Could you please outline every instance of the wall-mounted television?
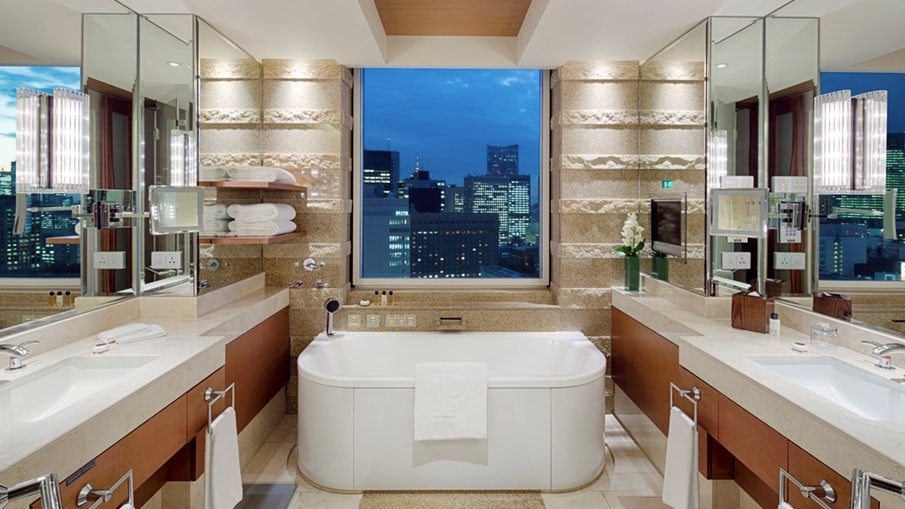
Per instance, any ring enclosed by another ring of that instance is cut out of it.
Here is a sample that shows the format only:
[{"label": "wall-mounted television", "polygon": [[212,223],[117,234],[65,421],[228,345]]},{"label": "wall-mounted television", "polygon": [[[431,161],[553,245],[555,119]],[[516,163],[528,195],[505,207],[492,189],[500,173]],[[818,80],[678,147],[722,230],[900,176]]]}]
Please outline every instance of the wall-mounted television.
[{"label": "wall-mounted television", "polygon": [[685,246],[685,200],[680,197],[672,197],[668,198],[651,198],[651,249],[661,254],[666,254],[684,258],[686,253]]}]

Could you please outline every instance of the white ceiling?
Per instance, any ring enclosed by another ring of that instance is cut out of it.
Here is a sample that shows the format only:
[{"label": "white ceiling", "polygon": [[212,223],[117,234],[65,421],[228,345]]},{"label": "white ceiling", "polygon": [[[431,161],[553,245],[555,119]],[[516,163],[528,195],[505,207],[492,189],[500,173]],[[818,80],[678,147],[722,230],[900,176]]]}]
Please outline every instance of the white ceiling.
[{"label": "white ceiling", "polygon": [[[697,0],[692,2],[669,0],[533,0],[518,37],[386,37],[372,0],[121,0],[132,9],[142,13],[195,13],[257,58],[331,58],[347,66],[557,67],[567,60],[645,60],[708,16],[762,16],[782,6],[787,0]],[[905,0],[795,0],[782,14],[822,16],[822,70],[864,69],[865,62],[878,61],[886,71],[903,55],[898,50],[905,47]],[[112,0],[0,0],[0,62],[78,65],[80,52],[80,13],[123,9]]]}]

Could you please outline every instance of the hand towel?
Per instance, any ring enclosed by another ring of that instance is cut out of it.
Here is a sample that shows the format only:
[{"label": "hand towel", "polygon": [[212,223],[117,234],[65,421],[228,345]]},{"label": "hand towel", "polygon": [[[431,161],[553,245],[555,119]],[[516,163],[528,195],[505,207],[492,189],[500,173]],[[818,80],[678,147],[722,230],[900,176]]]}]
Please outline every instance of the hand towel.
[{"label": "hand towel", "polygon": [[699,505],[697,466],[698,462],[696,432],[694,422],[677,407],[672,407],[670,411],[662,500],[666,504],[676,509],[698,509]]},{"label": "hand towel", "polygon": [[239,460],[236,418],[233,407],[227,407],[212,423],[208,430],[205,454],[206,465],[205,470],[206,475],[205,486],[205,509],[233,509],[242,499],[242,484]]},{"label": "hand towel", "polygon": [[145,323],[131,323],[100,332],[97,336],[98,339],[105,342],[114,342],[119,338],[133,334],[147,331],[152,325]]},{"label": "hand towel", "polygon": [[205,220],[230,219],[228,212],[227,206],[224,204],[205,204],[203,208],[203,216]]},{"label": "hand towel", "polygon": [[236,220],[229,223],[228,227],[231,232],[238,236],[271,236],[294,232],[297,226],[293,221],[268,221],[246,222]]},{"label": "hand towel", "polygon": [[794,507],[790,504],[786,502],[780,502],[779,506],[778,504],[778,509],[794,509]]},{"label": "hand towel", "polygon": [[227,168],[220,166],[201,166],[199,174],[199,181],[223,181],[228,179],[228,175]]},{"label": "hand towel", "polygon": [[294,219],[296,215],[295,209],[290,205],[282,203],[260,203],[243,205],[237,204],[230,205],[227,209],[228,215],[236,220],[249,222],[258,221],[288,221]]},{"label": "hand towel", "polygon": [[231,221],[228,219],[215,219],[211,220],[205,219],[203,226],[203,233],[207,234],[220,233],[225,233],[229,231],[228,225]]},{"label": "hand towel", "polygon": [[166,331],[160,325],[154,324],[150,324],[147,328],[118,336],[115,340],[116,343],[121,344],[134,342],[166,336]]},{"label": "hand towel", "polygon": [[229,178],[232,180],[247,181],[258,181],[291,184],[297,184],[296,180],[293,174],[284,169],[280,168],[261,166],[233,166],[228,169]]},{"label": "hand towel", "polygon": [[415,371],[414,412],[414,441],[426,440],[481,439],[487,438],[487,368],[485,363],[441,363],[417,363]]}]

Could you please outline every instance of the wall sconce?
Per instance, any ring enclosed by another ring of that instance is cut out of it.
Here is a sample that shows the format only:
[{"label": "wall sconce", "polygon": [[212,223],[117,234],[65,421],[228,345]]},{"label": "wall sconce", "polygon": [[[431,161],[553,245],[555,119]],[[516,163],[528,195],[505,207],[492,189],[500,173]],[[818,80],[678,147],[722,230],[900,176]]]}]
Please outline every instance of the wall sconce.
[{"label": "wall sconce", "polygon": [[171,186],[181,186],[190,185],[196,182],[195,159],[195,143],[194,132],[182,129],[172,129],[170,133],[170,179],[169,181]]},{"label": "wall sconce", "polygon": [[886,161],[887,91],[875,91],[852,96],[848,89],[815,97],[814,180],[814,193],[846,193],[854,191],[880,193],[886,190]]},{"label": "wall sconce", "polygon": [[728,175],[728,132],[725,130],[713,130],[710,147],[708,170],[709,189],[715,189],[720,187],[722,177]]},{"label": "wall sconce", "polygon": [[88,95],[74,90],[55,88],[52,95],[37,90],[17,88],[16,193],[55,193],[86,194],[88,190],[88,122],[89,100]]}]

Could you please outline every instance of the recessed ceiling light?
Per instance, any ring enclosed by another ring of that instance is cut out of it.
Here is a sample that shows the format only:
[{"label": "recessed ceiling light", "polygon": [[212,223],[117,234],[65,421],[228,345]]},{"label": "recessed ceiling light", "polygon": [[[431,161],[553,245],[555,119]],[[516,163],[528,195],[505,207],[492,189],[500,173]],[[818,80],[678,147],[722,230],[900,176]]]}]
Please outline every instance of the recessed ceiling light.
[{"label": "recessed ceiling light", "polygon": [[174,67],[178,67],[181,66],[181,63],[174,61],[167,61],[166,63],[170,66]]},{"label": "recessed ceiling light", "polygon": [[716,64],[716,68],[722,69],[727,67],[729,65],[726,63],[718,63],[720,64]]}]

